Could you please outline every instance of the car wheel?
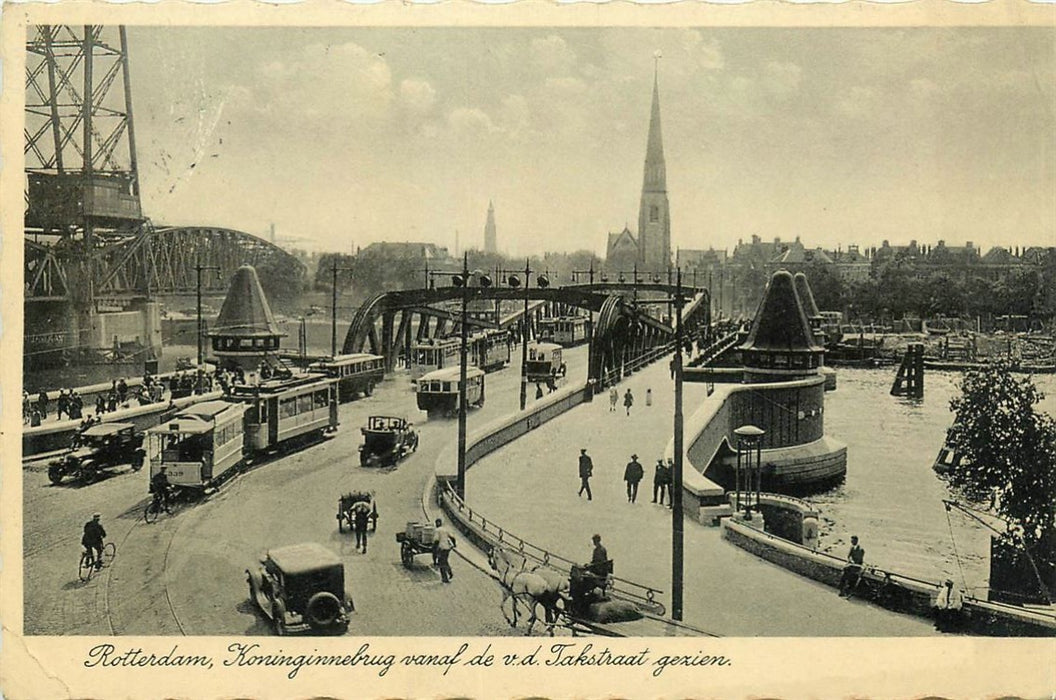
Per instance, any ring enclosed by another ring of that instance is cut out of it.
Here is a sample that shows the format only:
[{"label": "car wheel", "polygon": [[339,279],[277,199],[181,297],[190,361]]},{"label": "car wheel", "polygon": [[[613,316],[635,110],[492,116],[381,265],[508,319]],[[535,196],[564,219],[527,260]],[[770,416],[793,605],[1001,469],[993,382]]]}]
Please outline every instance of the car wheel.
[{"label": "car wheel", "polygon": [[342,610],[342,605],[339,599],[330,592],[320,591],[313,595],[309,600],[305,610],[305,617],[309,625],[316,630],[332,627],[340,617]]},{"label": "car wheel", "polygon": [[61,467],[55,466],[50,466],[48,472],[48,477],[52,484],[59,484],[63,477],[63,471]]}]

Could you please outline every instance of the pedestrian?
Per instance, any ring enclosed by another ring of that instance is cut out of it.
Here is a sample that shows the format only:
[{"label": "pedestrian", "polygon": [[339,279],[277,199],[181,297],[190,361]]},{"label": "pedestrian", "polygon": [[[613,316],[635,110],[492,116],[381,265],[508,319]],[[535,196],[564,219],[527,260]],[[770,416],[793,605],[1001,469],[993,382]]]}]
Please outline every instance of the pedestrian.
[{"label": "pedestrian", "polygon": [[646,395],[646,406],[651,406],[652,404],[652,397],[651,388],[647,388]]},{"label": "pedestrian", "polygon": [[609,396],[610,406],[609,411],[614,413],[617,409],[617,406],[619,398],[619,394],[618,390],[615,386],[610,389]]},{"label": "pedestrian", "polygon": [[667,494],[669,508],[673,507],[673,478],[675,467],[673,458],[668,458],[665,467],[663,489]]},{"label": "pedestrian", "polygon": [[37,408],[40,414],[41,420],[45,420],[47,418],[48,398],[46,390],[41,390],[38,396],[37,404]]},{"label": "pedestrian", "polygon": [[543,398],[544,394],[541,384],[542,383],[536,382],[536,386],[535,399],[539,399]]},{"label": "pedestrian", "polygon": [[652,503],[664,504],[664,497],[666,489],[666,476],[667,468],[662,459],[658,459],[656,466],[654,467],[653,490],[653,494]]},{"label": "pedestrian", "polygon": [[128,395],[128,386],[124,377],[121,377],[116,384],[116,391],[119,403],[124,403]]},{"label": "pedestrian", "polygon": [[32,402],[29,393],[25,390],[23,390],[22,405],[22,414],[23,424],[27,424],[30,420],[32,412]]},{"label": "pedestrian", "polygon": [[864,556],[864,548],[859,545],[859,538],[856,536],[851,536],[851,547],[848,553],[847,560],[839,585],[839,595],[842,597],[849,597],[854,588],[858,585],[863,568]]},{"label": "pedestrian", "polygon": [[40,412],[39,407],[34,407],[31,411],[29,422],[30,427],[37,427],[41,425],[42,418]]},{"label": "pedestrian", "polygon": [[669,366],[670,377],[673,381],[675,379],[676,367],[676,359],[673,355],[670,361]]},{"label": "pedestrian", "polygon": [[453,577],[453,572],[450,566],[449,557],[452,549],[457,546],[457,542],[449,529],[444,526],[441,519],[437,518],[435,521],[436,531],[436,538],[437,564],[439,568],[442,582],[448,584]]},{"label": "pedestrian", "polygon": [[364,554],[367,552],[367,532],[370,519],[370,509],[365,502],[356,503],[353,519],[353,527],[355,534],[355,546],[358,552],[361,547]]},{"label": "pedestrian", "polygon": [[631,460],[626,466],[624,475],[624,479],[627,484],[627,492],[628,502],[635,503],[637,495],[639,483],[645,474],[642,465],[637,461],[638,457],[637,454],[632,454]]},{"label": "pedestrian", "polygon": [[71,395],[70,406],[69,412],[72,419],[80,419],[83,414],[83,398],[74,390]]},{"label": "pedestrian", "polygon": [[582,447],[579,459],[579,474],[581,481],[581,487],[577,495],[581,497],[585,490],[589,501],[593,499],[590,487],[589,480],[593,472],[593,466],[591,457],[587,453],[586,449]]},{"label": "pedestrian", "polygon": [[106,400],[102,394],[97,394],[96,397],[95,406],[96,416],[100,415],[106,412]]},{"label": "pedestrian", "polygon": [[117,410],[117,395],[115,392],[111,391],[108,396],[107,401],[107,412],[113,412]]},{"label": "pedestrian", "polygon": [[553,376],[549,376],[546,381],[547,387],[549,393],[553,393],[557,389],[554,377]]},{"label": "pedestrian", "polygon": [[634,398],[630,388],[628,388],[624,395],[623,404],[626,409],[626,415],[629,416],[631,408],[634,402]]},{"label": "pedestrian", "polygon": [[56,417],[57,420],[62,420],[64,415],[68,415],[69,407],[69,398],[66,393],[65,389],[60,389],[59,394],[57,398]]}]

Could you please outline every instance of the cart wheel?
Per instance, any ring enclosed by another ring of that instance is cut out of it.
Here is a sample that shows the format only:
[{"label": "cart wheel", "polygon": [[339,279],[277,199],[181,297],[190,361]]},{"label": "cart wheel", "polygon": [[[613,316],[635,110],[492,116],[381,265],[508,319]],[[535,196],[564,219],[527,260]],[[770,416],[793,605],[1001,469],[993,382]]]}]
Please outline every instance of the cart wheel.
[{"label": "cart wheel", "polygon": [[372,396],[374,389],[374,383],[368,383],[364,388],[363,392],[365,397],[369,397]]},{"label": "cart wheel", "polygon": [[403,542],[401,546],[401,561],[406,568],[410,568],[413,560],[413,553],[410,546],[407,542]]}]

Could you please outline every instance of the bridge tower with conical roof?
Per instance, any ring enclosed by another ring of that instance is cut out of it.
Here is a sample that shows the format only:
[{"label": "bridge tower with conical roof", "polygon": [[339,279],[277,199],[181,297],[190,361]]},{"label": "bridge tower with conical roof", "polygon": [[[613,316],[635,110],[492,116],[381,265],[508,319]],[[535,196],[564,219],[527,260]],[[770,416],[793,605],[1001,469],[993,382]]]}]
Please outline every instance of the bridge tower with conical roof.
[{"label": "bridge tower with conical roof", "polygon": [[275,320],[254,268],[248,265],[238,268],[233,277],[215,326],[209,333],[212,349],[223,368],[241,367],[245,371],[256,371],[263,363],[270,366],[276,363],[274,359],[284,335]]}]

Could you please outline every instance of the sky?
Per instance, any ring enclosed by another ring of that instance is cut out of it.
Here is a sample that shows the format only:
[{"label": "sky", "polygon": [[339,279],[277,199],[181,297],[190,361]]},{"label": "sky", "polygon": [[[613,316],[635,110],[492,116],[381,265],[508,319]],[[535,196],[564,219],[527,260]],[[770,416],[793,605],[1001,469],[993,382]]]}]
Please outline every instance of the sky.
[{"label": "sky", "polygon": [[990,245],[1056,245],[1056,42],[1047,28],[856,29],[264,28],[128,27],[132,95],[144,210],[156,224],[224,226],[264,236],[273,222],[281,242],[310,249],[346,251],[380,240],[427,242],[481,248],[489,199],[495,203],[499,248],[512,256],[589,249],[603,256],[608,232],[636,226],[656,52],[660,53],[658,72],[674,248],[729,248],[755,234],[828,247],[909,242]]}]

